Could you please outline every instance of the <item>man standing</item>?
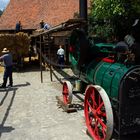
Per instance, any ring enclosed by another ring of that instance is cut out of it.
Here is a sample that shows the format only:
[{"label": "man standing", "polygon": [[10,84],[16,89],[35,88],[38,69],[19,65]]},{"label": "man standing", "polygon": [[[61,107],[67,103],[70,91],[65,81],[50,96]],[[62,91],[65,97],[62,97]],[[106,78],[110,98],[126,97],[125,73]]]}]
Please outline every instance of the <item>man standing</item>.
[{"label": "man standing", "polygon": [[20,20],[17,24],[16,22],[16,28],[15,26],[16,33],[20,32],[20,31],[22,28],[21,22]]},{"label": "man standing", "polygon": [[57,52],[58,58],[58,62],[60,65],[64,65],[64,50],[60,44],[58,51]]},{"label": "man standing", "polygon": [[7,80],[9,76],[9,86],[11,86],[12,88],[13,84],[12,72],[13,60],[13,59],[11,54],[7,48],[4,48],[2,52],[4,54],[0,57],[0,61],[3,61],[5,70],[4,71],[3,79],[3,83],[0,87],[1,88],[6,88]]},{"label": "man standing", "polygon": [[40,29],[44,28],[44,24],[45,24],[43,20],[40,22]]}]

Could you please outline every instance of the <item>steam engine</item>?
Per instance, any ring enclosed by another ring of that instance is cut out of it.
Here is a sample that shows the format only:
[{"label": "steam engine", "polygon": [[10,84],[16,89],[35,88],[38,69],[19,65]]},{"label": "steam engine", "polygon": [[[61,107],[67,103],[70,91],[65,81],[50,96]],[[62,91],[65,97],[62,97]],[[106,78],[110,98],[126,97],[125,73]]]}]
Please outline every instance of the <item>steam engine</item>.
[{"label": "steam engine", "polygon": [[[114,50],[115,46],[114,44],[102,43],[96,39],[92,38],[88,38],[84,32],[80,30],[74,30],[71,35],[70,40],[70,48],[69,46],[70,59],[74,73],[85,83],[87,84],[87,89],[86,87],[85,94],[84,109],[87,128],[91,136],[95,140],[107,140],[111,139],[112,135],[116,135],[120,139],[124,136],[132,133],[136,133],[140,131],[140,65],[136,65],[134,62],[134,56],[130,53],[125,53],[127,54],[116,52]],[[64,85],[64,91],[66,86],[69,91],[69,86],[66,82]],[[67,101],[68,101],[72,98],[69,94]]]}]

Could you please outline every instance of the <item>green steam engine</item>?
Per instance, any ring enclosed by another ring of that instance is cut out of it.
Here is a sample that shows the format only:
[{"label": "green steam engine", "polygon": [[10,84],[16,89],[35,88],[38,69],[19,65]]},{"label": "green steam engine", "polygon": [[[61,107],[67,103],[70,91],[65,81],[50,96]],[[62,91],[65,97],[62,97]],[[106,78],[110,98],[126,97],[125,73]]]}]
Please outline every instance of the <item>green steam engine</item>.
[{"label": "green steam engine", "polygon": [[[111,44],[103,43],[99,43],[93,38],[88,38],[86,34],[81,30],[74,30],[71,34],[69,47],[70,61],[72,65],[73,72],[77,75],[80,80],[87,85],[85,92],[84,107],[85,118],[88,131],[91,136],[94,140],[108,140],[112,138],[112,135],[116,135],[118,139],[122,139],[123,136],[133,133],[136,133],[140,131],[140,65],[134,64],[134,58],[133,54],[129,53],[114,52],[115,45]],[[66,81],[63,85],[63,100],[65,104],[71,103],[72,99],[72,87],[70,82]]]}]

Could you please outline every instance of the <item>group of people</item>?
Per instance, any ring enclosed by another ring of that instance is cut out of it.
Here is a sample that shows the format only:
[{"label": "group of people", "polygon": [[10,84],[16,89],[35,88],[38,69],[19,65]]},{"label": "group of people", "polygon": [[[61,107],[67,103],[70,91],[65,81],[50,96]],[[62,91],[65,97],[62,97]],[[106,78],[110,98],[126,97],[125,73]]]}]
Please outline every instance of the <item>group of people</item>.
[{"label": "group of people", "polygon": [[[6,88],[8,77],[9,79],[9,84],[8,86],[12,87],[13,85],[12,68],[13,70],[13,60],[12,55],[8,49],[6,48],[5,47],[2,51],[3,55],[0,57],[0,61],[3,62],[3,65],[5,69],[4,72],[3,78],[3,82],[1,86],[0,87],[1,88]],[[64,65],[64,50],[60,44],[58,51],[57,52],[58,58],[58,62],[60,65]]]},{"label": "group of people", "polygon": [[[0,58],[0,62],[3,62],[3,65],[5,69],[4,68],[3,82],[1,86],[0,87],[1,88],[6,88],[8,77],[9,79],[9,83],[8,87],[12,87],[13,85],[13,80],[12,73],[13,69],[12,71],[13,67],[13,60],[12,55],[8,49],[6,48],[5,47],[2,51],[3,54]],[[63,64],[64,66],[64,50],[60,44],[58,51],[57,52],[58,58],[58,62],[61,66],[61,68]],[[1,64],[2,66],[2,63]]]},{"label": "group of people", "polygon": [[[131,52],[135,54],[135,64],[136,64],[140,65],[140,20],[138,19],[137,19],[132,27],[132,33],[131,35],[127,35],[124,37],[120,36],[119,41],[116,45],[116,51],[121,52],[126,52],[130,50]],[[3,65],[5,69],[4,72],[3,78],[3,82],[0,88],[4,88],[6,87],[8,78],[9,78],[9,84],[8,86],[12,87],[13,85],[12,69],[13,65],[13,60],[12,55],[8,49],[6,48],[5,47],[2,51],[3,55],[0,57],[0,61],[3,62]],[[64,50],[60,44],[58,51],[57,49],[58,63],[60,66],[62,68],[64,64],[64,54],[65,54]],[[16,24],[16,30],[17,32],[21,30],[22,26],[20,20],[18,24]],[[43,19],[42,22],[40,24],[40,28],[44,28],[45,27],[44,24]]]},{"label": "group of people", "polygon": [[[58,63],[62,69],[62,65],[64,65],[64,55],[65,53],[63,48],[62,45],[60,45],[58,50],[57,51]],[[40,28],[43,29],[48,30],[52,27],[47,23],[45,23],[42,19],[40,23]]]},{"label": "group of people", "polygon": [[[2,51],[2,56],[0,56],[0,63],[1,61],[0,65],[4,67],[3,83],[0,86],[0,88],[6,88],[8,79],[9,77],[9,85],[7,86],[12,87],[13,85],[13,79],[12,75],[13,67],[13,58],[11,52],[6,48],[5,47]],[[64,64],[64,48],[63,50],[61,45],[58,51],[57,50],[58,60],[59,64]],[[21,21],[18,21],[16,24],[15,29],[16,33],[20,32],[22,29]],[[40,23],[40,28],[49,29],[50,29],[51,26],[49,24],[45,24],[43,20]]]},{"label": "group of people", "polygon": [[46,23],[42,20],[40,23],[40,28],[43,29],[47,30],[51,28],[51,26],[47,23]]},{"label": "group of people", "polygon": [[[46,23],[42,20],[40,23],[40,28],[42,29],[46,29],[47,30],[51,28],[51,26],[47,23]],[[16,32],[17,33],[21,31],[22,30],[22,26],[21,21],[18,21],[16,24],[15,28]]]}]

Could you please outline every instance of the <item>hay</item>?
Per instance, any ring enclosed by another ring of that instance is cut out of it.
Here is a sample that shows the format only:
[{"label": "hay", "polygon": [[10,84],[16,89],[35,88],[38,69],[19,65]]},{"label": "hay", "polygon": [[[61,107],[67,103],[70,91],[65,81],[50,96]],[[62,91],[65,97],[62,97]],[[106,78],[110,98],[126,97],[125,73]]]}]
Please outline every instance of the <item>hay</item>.
[{"label": "hay", "polygon": [[5,48],[9,49],[12,54],[13,54],[14,60],[16,60],[20,57],[23,57],[28,56],[30,43],[30,39],[28,35],[28,34],[21,32],[20,32],[16,34],[1,34],[0,37],[0,55],[2,55],[1,50],[2,52],[3,48]]}]

